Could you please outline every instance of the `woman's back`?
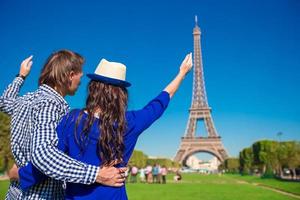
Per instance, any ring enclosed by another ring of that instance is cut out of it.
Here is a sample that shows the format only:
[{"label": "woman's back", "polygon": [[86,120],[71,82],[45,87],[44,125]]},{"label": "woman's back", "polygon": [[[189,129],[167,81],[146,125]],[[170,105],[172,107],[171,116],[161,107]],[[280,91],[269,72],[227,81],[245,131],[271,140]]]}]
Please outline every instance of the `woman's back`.
[{"label": "woman's back", "polygon": [[[89,164],[98,166],[102,164],[102,161],[98,153],[98,141],[101,136],[99,128],[100,119],[96,118],[95,119],[87,135],[86,145],[78,145],[78,139],[81,135],[86,120],[88,116],[86,112],[77,109],[72,111],[67,115],[63,119],[57,128],[57,131],[59,139],[58,148],[66,153],[71,157],[75,159]],[[160,117],[166,108],[169,102],[169,94],[166,92],[161,92],[158,96],[147,104],[143,109],[136,111],[126,111],[127,128],[126,133],[123,135],[125,148],[123,154],[123,163],[116,167],[126,166],[131,156],[140,133],[150,126],[154,121]],[[66,199],[96,199],[101,197],[101,199],[127,199],[125,186],[119,187],[110,187],[97,184],[87,185],[72,183],[67,183],[66,195]],[[75,125],[78,118],[80,119],[78,126]]]}]

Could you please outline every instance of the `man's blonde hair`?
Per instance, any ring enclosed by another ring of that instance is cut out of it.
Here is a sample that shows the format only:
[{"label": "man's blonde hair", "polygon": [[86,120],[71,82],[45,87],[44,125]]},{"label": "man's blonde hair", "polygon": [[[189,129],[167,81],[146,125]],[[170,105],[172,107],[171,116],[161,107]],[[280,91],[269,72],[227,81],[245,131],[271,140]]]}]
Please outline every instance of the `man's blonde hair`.
[{"label": "man's blonde hair", "polygon": [[79,54],[75,52],[73,52],[69,50],[59,50],[59,51],[52,53],[48,58],[41,72],[39,80],[39,86],[43,84],[47,84],[49,86],[53,88],[63,88],[67,87],[71,85],[69,78],[71,72],[78,73],[82,72],[82,66],[84,62],[84,58]]}]

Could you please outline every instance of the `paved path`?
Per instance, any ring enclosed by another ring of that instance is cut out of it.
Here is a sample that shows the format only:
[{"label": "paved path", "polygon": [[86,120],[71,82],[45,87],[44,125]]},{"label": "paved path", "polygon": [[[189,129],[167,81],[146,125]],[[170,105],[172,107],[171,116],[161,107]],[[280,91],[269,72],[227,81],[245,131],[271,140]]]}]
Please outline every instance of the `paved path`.
[{"label": "paved path", "polygon": [[237,181],[237,183],[242,184],[249,184],[259,187],[273,191],[284,195],[298,199],[300,199],[300,196],[295,194],[280,190],[281,189],[278,189],[265,185],[257,183],[249,183],[245,181],[239,181],[241,180]]},{"label": "paved path", "polygon": [[7,175],[2,175],[4,176],[0,176],[0,181],[4,180],[8,180],[9,179]]}]

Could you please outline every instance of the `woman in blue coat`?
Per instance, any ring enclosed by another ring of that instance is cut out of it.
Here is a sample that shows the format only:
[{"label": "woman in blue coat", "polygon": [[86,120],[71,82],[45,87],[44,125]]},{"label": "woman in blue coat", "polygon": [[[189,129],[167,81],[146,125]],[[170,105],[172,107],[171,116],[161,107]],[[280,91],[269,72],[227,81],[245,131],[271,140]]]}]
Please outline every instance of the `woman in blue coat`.
[{"label": "woman in blue coat", "polygon": [[[192,66],[192,56],[190,52],[185,58],[182,63],[178,74],[160,94],[150,101],[145,107],[140,110],[132,111],[127,111],[128,94],[127,89],[131,84],[125,80],[126,72],[126,66],[120,63],[112,62],[102,59],[93,74],[86,75],[91,79],[88,85],[88,95],[85,108],[73,110],[63,118],[57,128],[58,140],[58,148],[73,158],[89,164],[99,166],[107,166],[118,163],[117,166],[122,167],[126,166],[133,151],[139,135],[161,116],[167,107],[170,99],[174,95],[185,76],[190,70]],[[67,183],[65,197],[68,199],[127,199],[126,188],[125,190],[124,179],[122,172],[119,178],[121,187],[114,187],[97,184],[87,185],[72,183]],[[27,188],[38,181],[42,181],[43,177],[39,175],[39,177],[25,180],[24,176],[20,168],[20,181],[23,188]],[[33,177],[38,176],[38,173],[34,173]]]}]

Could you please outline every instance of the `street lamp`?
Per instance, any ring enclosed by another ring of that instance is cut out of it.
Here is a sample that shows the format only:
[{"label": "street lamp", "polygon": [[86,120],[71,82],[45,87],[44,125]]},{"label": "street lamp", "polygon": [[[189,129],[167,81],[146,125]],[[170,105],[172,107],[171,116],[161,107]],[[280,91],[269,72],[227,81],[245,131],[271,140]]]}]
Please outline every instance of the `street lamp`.
[{"label": "street lamp", "polygon": [[280,165],[279,174],[280,178],[282,178],[282,168],[281,161],[280,157],[282,156],[281,153],[282,155],[281,141],[281,137],[283,134],[281,131],[277,133],[279,145],[279,151],[277,151],[278,153],[278,159],[280,164],[278,165]]},{"label": "street lamp", "polygon": [[279,144],[281,141],[281,137],[283,134],[281,131],[277,133]]}]

